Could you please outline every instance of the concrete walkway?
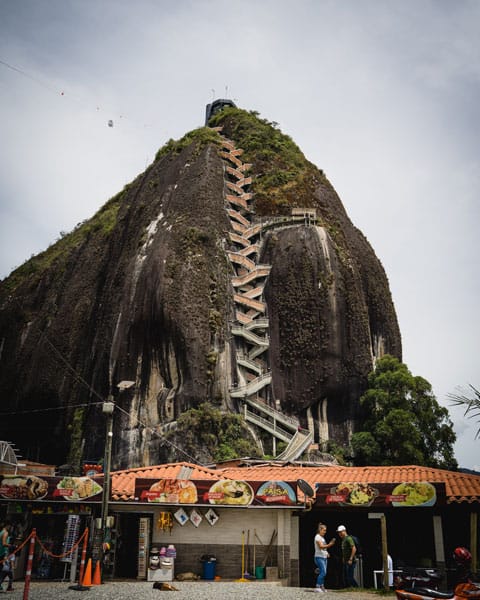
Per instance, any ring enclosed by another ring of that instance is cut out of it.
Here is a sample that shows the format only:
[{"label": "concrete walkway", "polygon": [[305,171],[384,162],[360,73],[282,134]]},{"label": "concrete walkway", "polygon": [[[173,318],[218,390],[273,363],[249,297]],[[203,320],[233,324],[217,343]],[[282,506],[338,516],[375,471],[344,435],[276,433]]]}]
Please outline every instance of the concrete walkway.
[{"label": "concrete walkway", "polygon": [[[69,589],[70,583],[46,582],[35,582],[31,583],[29,595],[29,600],[69,600],[73,599],[100,600],[112,599],[117,600],[154,600],[169,598],[173,600],[227,600],[234,599],[257,600],[312,600],[316,597],[322,597],[335,600],[372,600],[384,597],[394,600],[394,592],[384,595],[380,592],[361,590],[335,590],[323,594],[313,593],[312,589],[293,587],[283,587],[272,583],[242,582],[213,582],[208,581],[188,582],[171,582],[179,591],[164,591],[153,589],[152,582],[111,582],[98,586],[93,586],[85,591],[78,591]],[[5,593],[4,597],[14,600],[23,600],[23,582],[15,582],[14,586],[15,592]]]}]

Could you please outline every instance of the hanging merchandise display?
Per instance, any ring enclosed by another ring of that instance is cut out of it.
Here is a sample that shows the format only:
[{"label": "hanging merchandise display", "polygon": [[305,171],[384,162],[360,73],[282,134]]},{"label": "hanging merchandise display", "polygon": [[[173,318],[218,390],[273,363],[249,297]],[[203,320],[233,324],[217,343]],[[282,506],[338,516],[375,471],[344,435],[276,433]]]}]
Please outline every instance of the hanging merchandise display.
[{"label": "hanging merchandise display", "polygon": [[147,573],[147,554],[146,550],[150,534],[150,519],[145,517],[141,517],[139,521],[139,533],[138,548],[137,575],[140,579],[146,577]]},{"label": "hanging merchandise display", "polygon": [[64,539],[62,547],[65,554],[65,556],[60,559],[63,562],[72,563],[72,554],[70,551],[74,545],[77,540],[79,535],[80,525],[80,515],[69,515],[66,523]]},{"label": "hanging merchandise display", "polygon": [[157,529],[163,531],[167,531],[171,532],[174,524],[172,514],[169,512],[161,512],[157,520]]}]

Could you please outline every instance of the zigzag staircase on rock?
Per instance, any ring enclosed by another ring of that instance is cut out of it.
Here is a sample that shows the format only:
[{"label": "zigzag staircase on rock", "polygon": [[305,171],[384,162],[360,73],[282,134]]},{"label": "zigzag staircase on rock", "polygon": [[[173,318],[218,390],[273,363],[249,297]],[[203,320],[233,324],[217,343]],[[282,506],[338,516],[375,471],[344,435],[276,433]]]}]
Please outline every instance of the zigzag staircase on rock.
[{"label": "zigzag staircase on rock", "polygon": [[[288,443],[287,449],[278,458],[291,460],[301,455],[311,442],[313,436],[309,431],[300,429],[298,419],[287,416],[271,407],[258,396],[272,384],[272,377],[268,365],[268,355],[269,343],[267,309],[263,294],[266,281],[272,266],[258,263],[262,225],[253,222],[253,194],[247,190],[253,179],[244,175],[253,165],[243,162],[240,158],[244,150],[236,148],[234,142],[221,136],[223,147],[219,154],[224,159],[225,195],[225,204],[231,227],[229,234],[231,245],[227,253],[234,273],[231,281],[234,291],[235,314],[236,320],[230,331],[236,337],[236,363],[239,385],[230,390],[231,397],[244,403],[244,415],[246,420],[267,431],[275,437]],[[220,135],[222,127],[214,128]]]}]

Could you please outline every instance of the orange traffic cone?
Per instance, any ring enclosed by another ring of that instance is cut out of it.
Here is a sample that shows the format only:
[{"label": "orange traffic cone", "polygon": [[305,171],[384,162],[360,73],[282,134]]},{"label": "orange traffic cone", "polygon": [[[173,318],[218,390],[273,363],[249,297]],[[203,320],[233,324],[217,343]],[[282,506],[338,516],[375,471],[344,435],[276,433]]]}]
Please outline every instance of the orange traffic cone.
[{"label": "orange traffic cone", "polygon": [[91,586],[92,584],[92,577],[91,579],[92,571],[92,563],[91,559],[92,558],[88,559],[87,565],[83,579],[82,585],[85,586]]},{"label": "orange traffic cone", "polygon": [[100,565],[100,561],[97,560],[96,564],[93,578],[92,585],[101,585],[101,576]]}]

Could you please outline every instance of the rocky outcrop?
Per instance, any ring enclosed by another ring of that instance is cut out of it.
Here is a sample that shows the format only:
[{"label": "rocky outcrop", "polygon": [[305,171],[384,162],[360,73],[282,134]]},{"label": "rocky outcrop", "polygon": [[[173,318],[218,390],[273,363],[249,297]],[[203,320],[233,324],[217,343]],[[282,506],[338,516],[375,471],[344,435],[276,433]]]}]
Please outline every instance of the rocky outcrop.
[{"label": "rocky outcrop", "polygon": [[[255,392],[261,401],[296,419],[320,441],[346,442],[360,417],[358,400],[376,357],[386,352],[401,357],[400,335],[384,270],[365,238],[350,222],[337,195],[321,171],[310,165],[276,128],[244,111],[230,109],[215,117],[223,132],[202,128],[163,148],[152,165],[89,220],[23,265],[0,284],[0,384],[3,415],[0,424],[0,438],[13,440],[28,457],[58,464],[67,460],[99,458],[103,449],[104,422],[99,402],[113,392],[118,408],[115,414],[114,468],[159,463],[165,455],[164,438],[182,413],[207,401],[227,412],[241,412],[241,401],[231,390],[269,372],[270,383]],[[251,332],[268,336],[268,351],[248,356],[254,344],[237,331],[246,325],[239,321],[239,301],[245,316],[264,302],[266,311]],[[244,150],[241,164],[252,164],[248,175],[225,157],[225,138]],[[121,393],[115,384],[125,379],[137,384]],[[249,245],[245,245],[247,227],[257,228]],[[308,213],[292,216],[292,208],[306,208]]]}]

